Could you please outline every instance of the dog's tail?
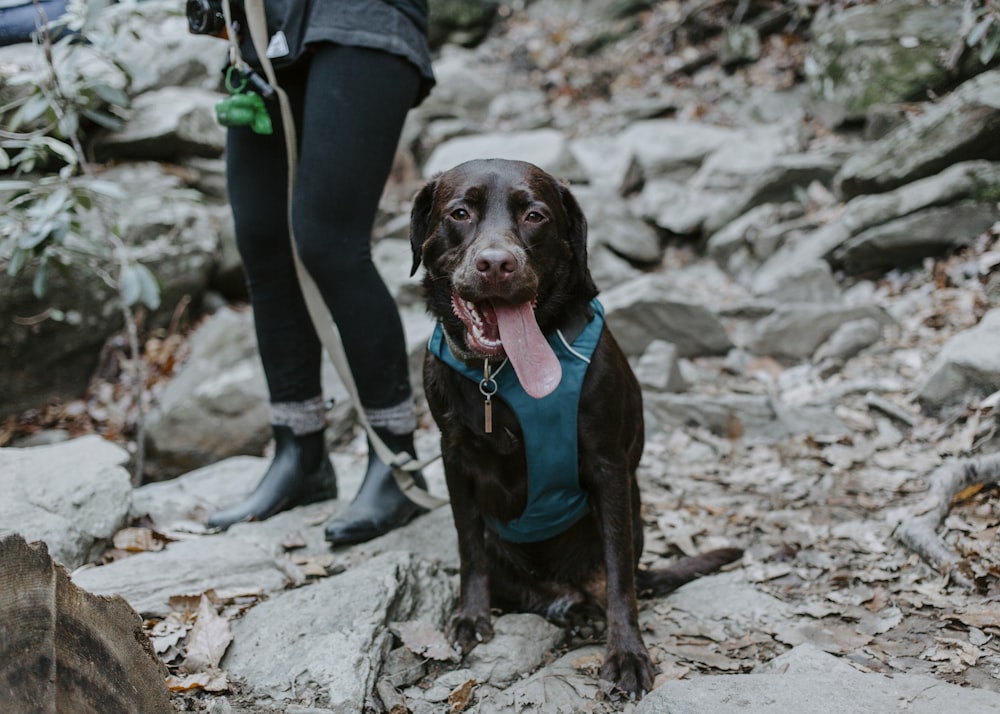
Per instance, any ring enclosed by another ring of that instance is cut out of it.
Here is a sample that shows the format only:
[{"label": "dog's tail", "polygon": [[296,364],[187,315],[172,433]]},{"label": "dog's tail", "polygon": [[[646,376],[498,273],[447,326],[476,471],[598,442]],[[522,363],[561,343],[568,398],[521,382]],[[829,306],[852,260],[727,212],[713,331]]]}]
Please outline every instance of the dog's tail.
[{"label": "dog's tail", "polygon": [[662,596],[699,577],[715,572],[725,565],[742,557],[744,550],[737,548],[721,548],[694,556],[684,558],[667,568],[641,569],[636,574],[636,589],[639,597],[651,597]]}]

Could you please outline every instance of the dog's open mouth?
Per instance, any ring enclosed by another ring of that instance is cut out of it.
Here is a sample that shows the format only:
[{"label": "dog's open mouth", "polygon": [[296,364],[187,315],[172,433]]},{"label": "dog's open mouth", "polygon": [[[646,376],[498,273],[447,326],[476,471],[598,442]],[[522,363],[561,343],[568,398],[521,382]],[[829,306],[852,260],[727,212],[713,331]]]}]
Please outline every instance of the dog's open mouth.
[{"label": "dog's open mouth", "polygon": [[561,366],[555,354],[539,328],[534,315],[534,301],[513,305],[497,302],[472,303],[453,293],[452,298],[453,312],[466,326],[466,341],[469,348],[485,357],[492,357],[505,354],[510,361],[522,386],[529,395],[535,398],[542,398],[555,390],[561,379]]}]

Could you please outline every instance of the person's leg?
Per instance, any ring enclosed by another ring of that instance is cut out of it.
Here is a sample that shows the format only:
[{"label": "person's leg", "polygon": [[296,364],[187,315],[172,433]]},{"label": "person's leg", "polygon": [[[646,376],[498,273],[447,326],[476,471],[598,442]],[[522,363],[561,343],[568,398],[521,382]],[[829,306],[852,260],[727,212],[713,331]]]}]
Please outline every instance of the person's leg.
[{"label": "person's leg", "polygon": [[[416,424],[404,337],[397,306],[372,262],[370,246],[372,225],[394,156],[405,117],[417,94],[420,80],[417,70],[400,57],[373,50],[326,44],[314,48],[303,109],[300,159],[293,200],[293,226],[300,255],[318,287],[338,327],[366,416],[392,450],[414,453],[412,434]],[[335,544],[364,541],[401,525],[421,511],[397,489],[390,470],[372,451],[362,489],[345,511],[327,525],[327,538]]]},{"label": "person's leg", "polygon": [[[270,396],[271,421],[275,439],[275,457],[256,489],[244,499],[209,516],[208,526],[224,528],[238,521],[261,520],[295,505],[337,497],[336,482],[324,445],[325,412],[320,383],[320,345],[298,286],[288,230],[287,163],[281,119],[276,107],[270,107],[275,129],[272,135],[257,135],[247,127],[231,127],[227,132],[226,158],[228,195],[233,212],[237,242],[244,267],[253,310],[256,335]],[[295,106],[301,106],[303,83],[283,83]]]}]

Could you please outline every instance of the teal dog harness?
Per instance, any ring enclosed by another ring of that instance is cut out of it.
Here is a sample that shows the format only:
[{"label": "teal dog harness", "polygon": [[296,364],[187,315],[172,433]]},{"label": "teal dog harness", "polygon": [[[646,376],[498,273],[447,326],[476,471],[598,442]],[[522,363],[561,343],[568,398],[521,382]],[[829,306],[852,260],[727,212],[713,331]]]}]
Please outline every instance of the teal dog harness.
[{"label": "teal dog harness", "polygon": [[[596,298],[590,302],[595,315],[570,345],[560,330],[546,337],[561,364],[562,378],[557,388],[543,399],[535,399],[525,392],[507,359],[491,375],[497,386],[494,396],[503,400],[513,411],[521,427],[526,453],[528,476],[528,496],[526,509],[518,518],[504,522],[494,519],[488,521],[503,540],[520,543],[542,541],[562,533],[583,517],[589,510],[588,496],[580,487],[578,470],[577,417],[583,382],[604,323],[604,310]],[[483,369],[467,365],[452,354],[439,323],[432,334],[428,349],[449,366],[478,384],[483,380]]]}]

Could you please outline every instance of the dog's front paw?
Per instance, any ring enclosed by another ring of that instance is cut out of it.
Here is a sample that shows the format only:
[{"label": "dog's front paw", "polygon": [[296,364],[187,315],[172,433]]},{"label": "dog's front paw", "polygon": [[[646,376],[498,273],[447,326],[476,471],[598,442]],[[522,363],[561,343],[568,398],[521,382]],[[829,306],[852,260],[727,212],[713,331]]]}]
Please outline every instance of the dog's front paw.
[{"label": "dog's front paw", "polygon": [[488,613],[479,615],[471,616],[460,613],[456,613],[450,621],[446,633],[449,640],[459,647],[464,656],[478,644],[492,639],[494,632]]},{"label": "dog's front paw", "polygon": [[654,676],[654,667],[647,652],[643,649],[639,651],[630,651],[626,650],[608,651],[606,658],[601,670],[601,678],[611,683],[616,691],[639,698],[652,689]]}]

